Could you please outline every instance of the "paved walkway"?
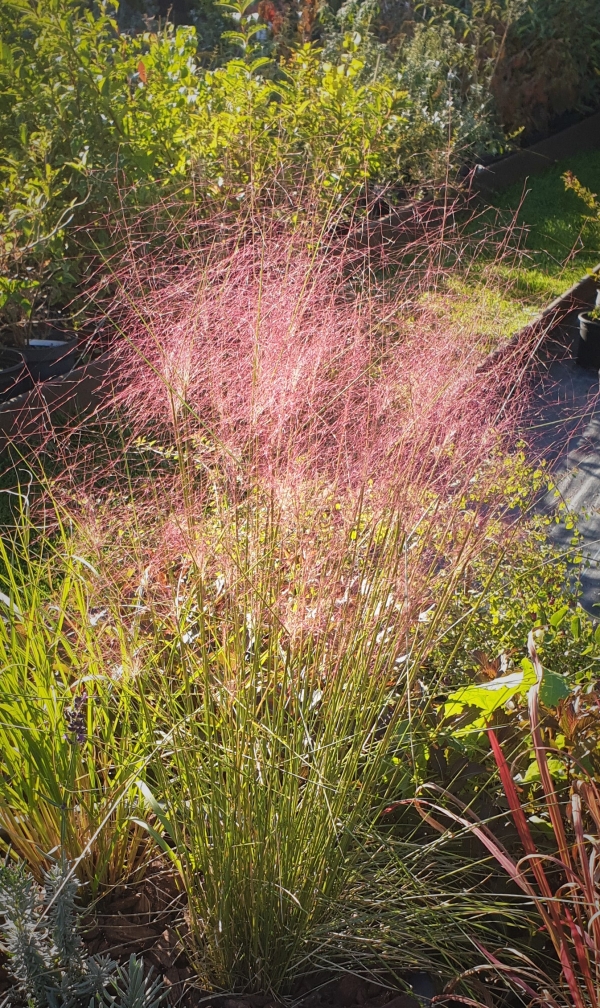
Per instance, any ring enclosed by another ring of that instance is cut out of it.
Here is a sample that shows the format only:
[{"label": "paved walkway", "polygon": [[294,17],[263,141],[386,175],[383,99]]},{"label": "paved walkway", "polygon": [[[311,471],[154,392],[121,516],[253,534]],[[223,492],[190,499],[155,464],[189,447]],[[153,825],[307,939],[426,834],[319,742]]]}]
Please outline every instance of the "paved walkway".
[{"label": "paved walkway", "polygon": [[[580,570],[578,574],[583,592],[582,604],[592,614],[600,618],[600,393],[598,372],[578,367],[573,358],[576,342],[576,329],[572,321],[567,328],[568,342],[566,359],[552,363],[538,386],[535,407],[535,420],[531,427],[539,438],[545,457],[551,461],[560,495],[572,510],[582,514],[579,528],[584,537],[583,555],[592,563],[588,570]],[[551,538],[559,547],[570,550],[572,532],[557,524],[551,533]],[[552,495],[544,499],[542,507],[555,508],[557,499]]]}]

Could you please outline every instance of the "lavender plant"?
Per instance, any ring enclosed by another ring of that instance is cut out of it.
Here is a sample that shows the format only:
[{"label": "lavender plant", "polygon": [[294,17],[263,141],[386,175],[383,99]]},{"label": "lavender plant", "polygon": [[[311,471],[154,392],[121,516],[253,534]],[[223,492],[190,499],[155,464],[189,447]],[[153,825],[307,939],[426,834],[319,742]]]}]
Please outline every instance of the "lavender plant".
[{"label": "lavender plant", "polygon": [[0,869],[0,912],[3,916],[2,935],[15,985],[8,996],[24,997],[31,1008],[90,1008],[93,1004],[106,1008],[158,1008],[167,994],[159,977],[151,980],[151,971],[145,976],[143,963],[132,954],[126,969],[107,956],[87,956],[81,937],[76,902],[79,884],[67,860],[62,856],[46,874],[44,887],[39,886],[23,864],[17,866],[6,864]]}]

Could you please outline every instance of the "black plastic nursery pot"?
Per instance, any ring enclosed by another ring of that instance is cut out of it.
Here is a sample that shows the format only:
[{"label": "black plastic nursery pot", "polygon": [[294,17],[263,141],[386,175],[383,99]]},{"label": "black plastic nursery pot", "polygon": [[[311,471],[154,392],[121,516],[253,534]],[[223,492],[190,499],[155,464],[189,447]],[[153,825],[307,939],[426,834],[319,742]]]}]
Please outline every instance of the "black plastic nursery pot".
[{"label": "black plastic nursery pot", "polygon": [[76,333],[58,326],[45,323],[38,323],[33,326],[28,339],[24,334],[13,347],[23,355],[33,381],[42,381],[66,374],[73,369],[77,361],[78,338]]},{"label": "black plastic nursery pot", "polygon": [[31,377],[36,381],[41,381],[68,373],[75,365],[77,357],[77,336],[64,339],[32,339],[22,349]]},{"label": "black plastic nursery pot", "polygon": [[579,323],[579,338],[577,356],[577,362],[580,366],[588,368],[600,369],[600,320],[591,319],[587,314],[582,313],[578,315]]},{"label": "black plastic nursery pot", "polygon": [[28,390],[31,386],[31,380],[29,376],[23,354],[19,351],[12,348],[0,347],[0,402],[4,402],[17,396]]}]

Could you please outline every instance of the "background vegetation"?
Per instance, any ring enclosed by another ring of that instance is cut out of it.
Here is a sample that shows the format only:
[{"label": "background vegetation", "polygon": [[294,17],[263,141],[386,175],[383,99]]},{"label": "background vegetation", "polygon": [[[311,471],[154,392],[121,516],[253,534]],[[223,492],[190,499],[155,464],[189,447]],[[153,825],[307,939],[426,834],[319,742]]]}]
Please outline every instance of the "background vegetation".
[{"label": "background vegetation", "polygon": [[[109,1002],[149,1008],[164,996],[132,958],[128,973],[81,950],[74,907],[76,884],[92,918],[120,890],[134,901],[157,870],[168,875],[188,979],[204,990],[288,999],[348,971],[388,992],[408,989],[416,972],[426,970],[433,991],[503,1005],[506,993],[551,1008],[597,1008],[600,940],[596,862],[600,630],[579,604],[576,572],[582,561],[576,519],[563,504],[544,516],[537,507],[553,479],[523,436],[532,387],[527,340],[490,373],[479,370],[492,343],[597,250],[598,223],[559,178],[566,167],[593,188],[598,166],[594,155],[550,172],[516,212],[517,192],[496,208],[467,208],[459,183],[473,163],[549,126],[562,112],[589,112],[597,101],[600,24],[597,6],[499,0],[429,4],[268,0],[174,6],[171,21],[161,3],[7,0],[0,10],[0,290],[4,341],[24,340],[30,324],[56,314],[104,327],[112,378],[87,417],[46,417],[11,444],[0,550],[0,843],[8,859],[0,891],[7,947],[21,995],[38,1008]],[[408,215],[398,248],[366,239],[393,208]],[[545,539],[551,521],[564,521],[573,534],[566,556]],[[475,303],[500,314],[495,330],[473,324]]]},{"label": "background vegetation", "polygon": [[[205,208],[275,199],[293,215],[299,189],[309,188],[325,210],[359,196],[368,203],[383,192],[392,204],[415,192],[433,192],[476,158],[503,150],[520,131],[544,128],[559,112],[594,108],[597,93],[600,16],[593,2],[567,15],[563,3],[523,5],[510,0],[484,4],[378,5],[371,0],[352,0],[338,7],[308,2],[202,4],[173,8],[175,27],[158,4],[119,7],[108,0],[89,6],[76,0],[39,3],[9,1],[0,12],[1,57],[0,62],[0,223],[1,307],[7,342],[20,337],[14,325],[58,311],[81,293],[80,284],[109,245],[106,212],[127,211],[164,198]],[[503,105],[502,89],[510,96],[510,116]],[[278,186],[264,188],[275,174]]]}]

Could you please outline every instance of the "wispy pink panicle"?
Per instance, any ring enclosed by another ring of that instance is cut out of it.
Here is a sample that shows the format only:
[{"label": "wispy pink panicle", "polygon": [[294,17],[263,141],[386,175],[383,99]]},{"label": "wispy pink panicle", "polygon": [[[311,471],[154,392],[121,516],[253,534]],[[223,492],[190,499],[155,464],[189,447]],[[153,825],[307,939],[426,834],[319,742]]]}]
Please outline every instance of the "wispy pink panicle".
[{"label": "wispy pink panicle", "polygon": [[[431,605],[430,573],[462,553],[466,487],[499,444],[506,444],[526,401],[526,344],[488,371],[477,371],[489,347],[453,322],[454,294],[449,290],[446,317],[439,310],[444,278],[435,234],[401,245],[395,253],[362,248],[353,235],[314,238],[304,229],[292,230],[265,216],[234,229],[215,221],[181,223],[157,253],[129,230],[119,237],[119,260],[112,274],[112,301],[102,303],[112,337],[110,379],[96,414],[42,433],[55,466],[60,455],[60,475],[52,491],[74,520],[82,551],[103,574],[97,585],[99,597],[114,597],[118,606],[136,605],[141,593],[168,611],[188,570],[199,570],[220,599],[254,590],[258,599],[268,598],[289,632],[337,626],[346,607],[358,604],[361,584],[347,568],[358,524],[374,535],[373,563],[377,562],[376,536],[393,527],[398,544],[434,508],[418,554],[396,571],[394,548],[386,553],[390,594],[402,595],[406,620]],[[485,539],[485,520],[504,506],[501,489],[493,489],[483,508],[469,512],[471,550]],[[435,303],[426,295],[437,289]]]},{"label": "wispy pink panicle", "polygon": [[118,296],[110,311],[123,332],[114,359],[125,379],[117,398],[136,434],[172,437],[176,429],[215,445],[221,466],[233,472],[240,467],[274,483],[319,478],[354,486],[370,478],[391,488],[447,469],[482,457],[498,434],[497,412],[503,391],[476,375],[482,349],[417,304],[409,319],[405,310],[406,287],[397,283],[383,291],[366,269],[362,285],[351,279],[353,260],[346,244],[316,250],[281,228],[259,231],[217,254],[210,243],[159,268],[157,263],[122,271]]}]

